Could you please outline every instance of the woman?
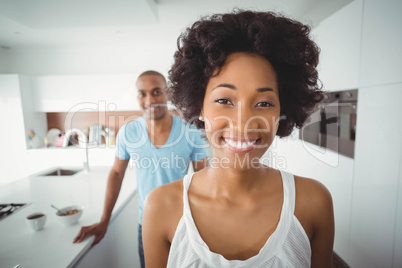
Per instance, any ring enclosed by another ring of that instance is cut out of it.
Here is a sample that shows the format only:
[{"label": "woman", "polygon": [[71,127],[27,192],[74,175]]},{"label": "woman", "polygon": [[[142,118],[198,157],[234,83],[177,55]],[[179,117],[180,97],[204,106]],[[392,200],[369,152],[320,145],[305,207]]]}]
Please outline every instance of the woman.
[{"label": "woman", "polygon": [[272,143],[275,136],[284,137],[290,135],[295,126],[300,128],[313,108],[322,98],[316,68],[318,61],[319,49],[309,37],[309,28],[303,24],[269,12],[238,11],[231,14],[216,15],[199,20],[179,38],[179,47],[175,55],[175,62],[170,72],[172,102],[184,112],[184,118],[206,132],[206,136],[213,148],[213,156],[208,167],[198,172],[188,175],[183,179],[155,189],[148,197],[145,205],[143,231],[146,267],[331,267],[334,232],[334,224],[332,200],[329,192],[322,184],[314,180],[297,176],[263,165],[259,161]]}]

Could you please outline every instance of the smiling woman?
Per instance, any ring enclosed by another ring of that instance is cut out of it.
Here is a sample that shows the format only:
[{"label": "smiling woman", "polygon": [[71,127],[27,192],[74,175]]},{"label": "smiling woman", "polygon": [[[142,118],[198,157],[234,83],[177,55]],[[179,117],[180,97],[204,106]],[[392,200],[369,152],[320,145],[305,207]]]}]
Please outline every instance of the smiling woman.
[{"label": "smiling woman", "polygon": [[175,55],[175,62],[170,72],[172,103],[183,110],[186,120],[205,130],[206,136],[213,148],[213,156],[208,167],[195,173],[186,175],[184,179],[163,186],[152,191],[147,198],[144,211],[143,233],[146,263],[147,267],[250,267],[331,267],[334,227],[332,199],[327,189],[317,181],[297,176],[264,165],[259,161],[272,143],[276,135],[282,137],[289,136],[294,127],[301,127],[312,109],[322,98],[316,69],[319,50],[309,36],[309,28],[303,24],[269,12],[238,11],[230,14],[216,15],[199,20],[179,38],[179,48]]},{"label": "smiling woman", "polygon": [[280,105],[276,73],[269,61],[258,54],[238,53],[230,53],[218,76],[211,77],[207,85],[203,106],[201,112],[206,130],[207,137],[214,148],[214,157],[220,159],[227,157],[233,166],[237,164],[238,160],[244,163],[246,156],[249,163],[245,163],[248,167],[254,160],[256,164],[273,141],[277,131],[280,113]]}]

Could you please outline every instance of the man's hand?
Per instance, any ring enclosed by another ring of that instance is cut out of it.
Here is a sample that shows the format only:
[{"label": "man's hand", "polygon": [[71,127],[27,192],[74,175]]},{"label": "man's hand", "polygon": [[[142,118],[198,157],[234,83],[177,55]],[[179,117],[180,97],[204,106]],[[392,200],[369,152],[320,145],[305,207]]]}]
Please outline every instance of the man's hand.
[{"label": "man's hand", "polygon": [[95,239],[92,245],[94,245],[98,243],[102,240],[106,233],[108,225],[108,223],[100,222],[89,226],[83,226],[77,236],[74,238],[73,243],[79,243],[83,241],[85,239],[90,236],[95,235]]}]

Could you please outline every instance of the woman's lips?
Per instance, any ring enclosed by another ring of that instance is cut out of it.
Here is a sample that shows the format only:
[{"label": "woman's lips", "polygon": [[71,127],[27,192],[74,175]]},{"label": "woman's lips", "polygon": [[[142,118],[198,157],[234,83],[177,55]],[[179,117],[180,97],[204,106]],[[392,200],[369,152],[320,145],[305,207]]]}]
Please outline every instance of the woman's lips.
[{"label": "woman's lips", "polygon": [[259,141],[259,139],[236,139],[226,138],[222,137],[222,139],[228,149],[234,152],[241,153],[245,153],[250,151],[254,149],[255,147],[255,143]]}]

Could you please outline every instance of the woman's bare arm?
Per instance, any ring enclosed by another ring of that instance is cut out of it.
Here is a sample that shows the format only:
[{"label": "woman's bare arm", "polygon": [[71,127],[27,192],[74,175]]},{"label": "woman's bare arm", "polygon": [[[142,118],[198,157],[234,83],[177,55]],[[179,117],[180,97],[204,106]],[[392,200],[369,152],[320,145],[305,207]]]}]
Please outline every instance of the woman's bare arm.
[{"label": "woman's bare arm", "polygon": [[142,229],[145,263],[147,268],[153,268],[166,267],[170,248],[170,239],[172,239],[178,223],[182,214],[182,179],[156,188],[149,193],[144,204],[143,219]]},{"label": "woman's bare arm", "polygon": [[307,195],[309,206],[309,214],[311,226],[311,241],[312,257],[311,268],[332,267],[333,244],[334,240],[334,216],[332,198],[330,193],[324,185],[317,181],[313,180],[309,180],[304,186],[305,192]]},{"label": "woman's bare arm", "polygon": [[311,263],[311,268],[322,267],[332,267],[332,260],[334,236],[334,214],[331,194],[325,186],[316,180],[295,176],[296,190],[296,199],[295,216],[298,218],[310,240],[310,244],[312,252]]}]

